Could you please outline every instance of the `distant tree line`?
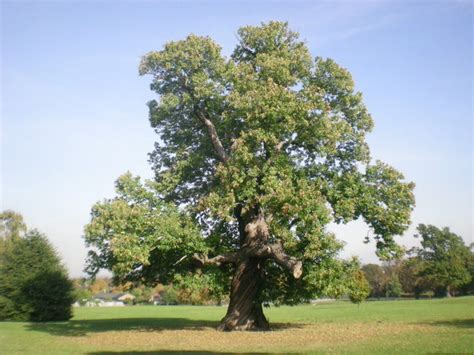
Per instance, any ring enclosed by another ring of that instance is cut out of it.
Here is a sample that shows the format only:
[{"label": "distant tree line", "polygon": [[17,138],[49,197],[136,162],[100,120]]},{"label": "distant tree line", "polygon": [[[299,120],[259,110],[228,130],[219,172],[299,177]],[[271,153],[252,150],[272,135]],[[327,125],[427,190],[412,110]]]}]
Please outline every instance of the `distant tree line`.
[{"label": "distant tree line", "polygon": [[114,294],[129,293],[134,296],[134,299],[126,302],[128,304],[149,304],[156,303],[169,305],[178,304],[205,305],[212,304],[218,304],[224,300],[215,298],[206,288],[180,285],[175,285],[171,284],[167,285],[159,284],[153,287],[142,284],[136,284],[128,283],[116,285],[112,278],[100,277],[92,280],[88,278],[77,278],[73,279],[74,291],[74,299],[80,305],[84,305],[88,302],[94,300],[95,296],[106,293]]},{"label": "distant tree line", "polygon": [[387,297],[397,297],[404,295],[419,298],[423,296],[447,297],[463,295],[474,294],[474,255],[472,251],[472,245],[466,246],[463,239],[446,228],[440,229],[431,225],[419,224],[417,237],[421,239],[421,246],[408,250],[406,258],[386,263],[382,265],[368,264],[363,266],[362,270],[370,286],[370,297],[376,298]]}]

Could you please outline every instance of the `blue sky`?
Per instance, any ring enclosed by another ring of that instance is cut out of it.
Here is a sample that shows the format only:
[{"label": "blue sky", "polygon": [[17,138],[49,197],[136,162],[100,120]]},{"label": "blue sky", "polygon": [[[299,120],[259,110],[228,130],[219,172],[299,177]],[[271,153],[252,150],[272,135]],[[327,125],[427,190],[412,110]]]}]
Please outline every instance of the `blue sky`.
[{"label": "blue sky", "polygon": [[[448,226],[470,243],[473,237],[472,112],[472,2],[468,1],[210,1],[58,1],[1,1],[1,209],[13,209],[23,214],[28,225],[45,232],[61,254],[73,276],[79,276],[84,266],[86,251],[82,238],[83,227],[89,220],[90,207],[97,201],[113,195],[113,181],[127,169],[146,178],[153,175],[146,158],[157,137],[149,126],[145,103],[155,96],[149,89],[150,77],[138,77],[138,64],[141,56],[151,50],[159,50],[167,41],[181,39],[190,33],[212,36],[223,48],[224,54],[229,55],[236,43],[236,31],[241,26],[271,20],[284,20],[305,39],[314,56],[330,57],[350,71],[375,121],[375,128],[368,138],[373,157],[393,165],[416,183],[417,206],[413,214],[413,225],[400,241],[407,246],[416,245],[414,225],[421,223]],[[361,243],[368,231],[364,223],[357,222],[344,226],[330,226],[347,243],[343,256],[359,255],[365,263],[376,261],[373,246]]]}]

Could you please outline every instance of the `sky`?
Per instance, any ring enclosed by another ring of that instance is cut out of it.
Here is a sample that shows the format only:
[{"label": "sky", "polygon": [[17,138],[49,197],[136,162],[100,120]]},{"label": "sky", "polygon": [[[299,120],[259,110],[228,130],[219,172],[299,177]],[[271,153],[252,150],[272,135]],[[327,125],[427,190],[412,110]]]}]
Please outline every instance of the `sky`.
[{"label": "sky", "polygon": [[[1,43],[0,210],[12,209],[22,214],[28,226],[44,232],[61,255],[72,276],[81,276],[87,252],[83,239],[83,227],[89,222],[91,205],[100,200],[112,197],[115,178],[127,171],[149,179],[154,175],[147,159],[157,138],[149,124],[146,102],[157,97],[149,90],[150,78],[137,75],[140,57],[152,50],[160,50],[167,41],[182,39],[191,33],[210,36],[222,46],[224,54],[228,56],[236,44],[238,27],[274,20],[288,21],[291,29],[298,31],[307,44],[313,56],[329,57],[350,71],[375,121],[375,128],[367,138],[374,159],[381,159],[402,171],[407,179],[416,183],[415,194],[417,202],[409,231],[397,240],[409,248],[420,243],[413,236],[419,223],[447,226],[470,243],[473,239],[473,179],[472,70],[473,2],[466,1],[173,1],[5,1],[1,2]],[[359,255],[364,263],[377,262],[374,245],[362,243],[369,228],[359,220],[348,225],[328,227],[347,243],[341,256]]]}]

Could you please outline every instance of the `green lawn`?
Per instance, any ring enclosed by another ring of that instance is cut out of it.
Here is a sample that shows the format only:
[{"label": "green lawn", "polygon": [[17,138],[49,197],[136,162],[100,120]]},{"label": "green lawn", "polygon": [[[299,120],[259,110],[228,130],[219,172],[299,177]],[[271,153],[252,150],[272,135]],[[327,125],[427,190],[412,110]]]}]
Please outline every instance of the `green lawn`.
[{"label": "green lawn", "polygon": [[49,353],[65,354],[70,353],[104,354],[109,353],[176,353],[187,351],[196,353],[295,352],[328,353],[361,353],[365,354],[380,353],[474,353],[474,296],[452,299],[409,301],[390,301],[368,302],[358,306],[345,302],[326,304],[273,308],[267,309],[266,313],[273,327],[271,332],[238,332],[224,333],[213,330],[225,312],[225,307],[169,306],[136,306],[117,308],[85,308],[75,309],[75,316],[70,322],[41,324],[8,322],[0,323],[0,354]]}]

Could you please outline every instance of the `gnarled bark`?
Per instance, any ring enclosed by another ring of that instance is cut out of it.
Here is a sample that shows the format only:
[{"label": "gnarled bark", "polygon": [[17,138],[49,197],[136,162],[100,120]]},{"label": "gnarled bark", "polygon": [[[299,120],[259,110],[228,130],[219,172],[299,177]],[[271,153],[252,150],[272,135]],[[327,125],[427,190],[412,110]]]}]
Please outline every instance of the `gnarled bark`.
[{"label": "gnarled bark", "polygon": [[261,288],[261,284],[263,280],[263,267],[261,258],[250,258],[246,260],[239,262],[236,267],[236,271],[232,281],[230,301],[226,315],[222,320],[217,330],[229,331],[234,330],[269,330],[269,324],[263,313],[262,305],[258,298]]},{"label": "gnarled bark", "polygon": [[269,324],[263,313],[262,305],[259,298],[264,276],[264,264],[267,259],[272,259],[281,266],[290,270],[295,279],[302,275],[302,262],[286,254],[281,242],[269,244],[269,228],[262,213],[259,213],[241,229],[244,234],[241,238],[241,248],[237,251],[220,255],[210,258],[206,255],[194,255],[193,259],[201,265],[212,265],[235,264],[235,273],[232,281],[230,301],[226,315],[217,329],[226,331],[237,330],[269,330]]},{"label": "gnarled bark", "polygon": [[264,276],[264,264],[267,259],[271,259],[279,265],[291,271],[293,277],[298,278],[302,276],[302,262],[297,259],[286,254],[281,242],[271,244],[267,242],[270,236],[269,227],[262,213],[258,213],[241,228],[241,247],[237,251],[215,256],[210,258],[206,255],[193,254],[193,258],[200,266],[207,265],[213,265],[220,266],[226,264],[235,264],[235,273],[232,281],[230,301],[226,315],[217,329],[226,331],[237,330],[269,330],[269,324],[263,313],[262,305],[259,298]]}]

